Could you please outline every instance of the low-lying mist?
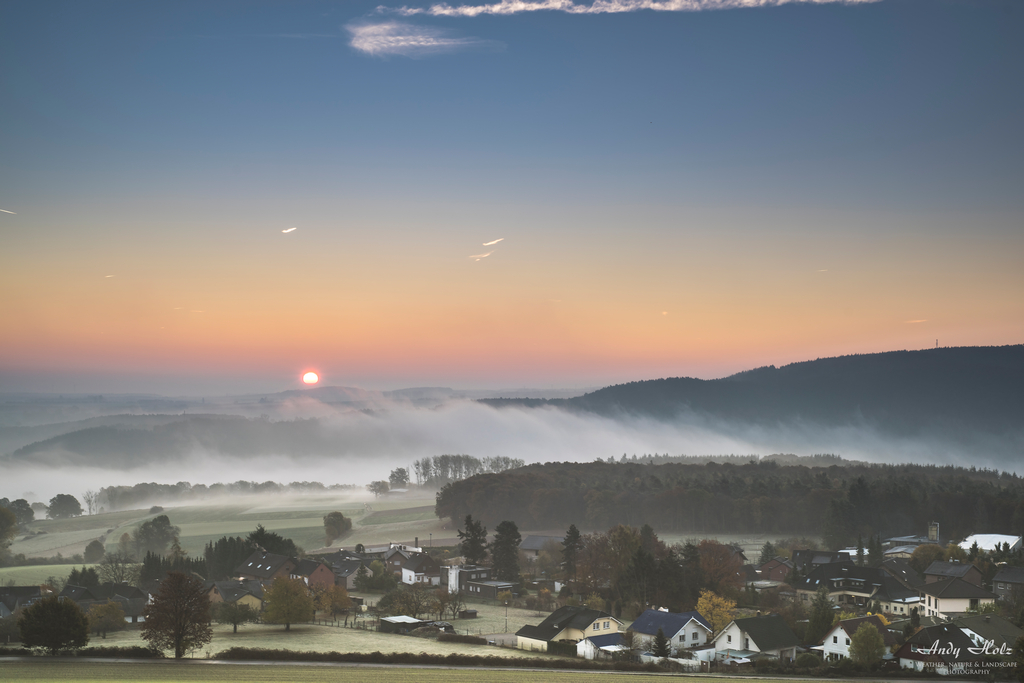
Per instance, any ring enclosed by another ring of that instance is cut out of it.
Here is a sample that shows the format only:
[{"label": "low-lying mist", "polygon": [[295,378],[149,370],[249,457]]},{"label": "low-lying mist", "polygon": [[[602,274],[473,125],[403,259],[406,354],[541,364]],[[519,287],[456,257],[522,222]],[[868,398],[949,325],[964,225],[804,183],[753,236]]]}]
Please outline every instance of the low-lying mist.
[{"label": "low-lying mist", "polygon": [[[88,489],[142,482],[173,483],[180,481],[208,484],[241,480],[364,485],[375,479],[386,479],[394,467],[410,468],[414,460],[446,453],[519,458],[528,463],[563,461],[583,462],[635,454],[746,455],[835,453],[846,459],[880,463],[906,462],[962,465],[1018,471],[1024,443],[1020,436],[1000,438],[980,434],[972,441],[955,441],[925,434],[911,437],[887,436],[868,426],[823,427],[806,423],[767,425],[735,424],[688,414],[669,421],[625,416],[613,418],[549,407],[492,407],[467,400],[451,401],[438,406],[420,407],[404,402],[375,401],[372,411],[333,406],[304,398],[267,406],[268,418],[213,418],[219,430],[216,444],[180,428],[169,442],[165,430],[172,429],[187,416],[124,416],[85,447],[81,431],[38,442],[5,455],[0,464],[3,473],[0,496],[45,501],[57,493],[79,494]],[[294,443],[281,436],[293,428],[306,435]],[[258,436],[275,433],[274,440]]]}]

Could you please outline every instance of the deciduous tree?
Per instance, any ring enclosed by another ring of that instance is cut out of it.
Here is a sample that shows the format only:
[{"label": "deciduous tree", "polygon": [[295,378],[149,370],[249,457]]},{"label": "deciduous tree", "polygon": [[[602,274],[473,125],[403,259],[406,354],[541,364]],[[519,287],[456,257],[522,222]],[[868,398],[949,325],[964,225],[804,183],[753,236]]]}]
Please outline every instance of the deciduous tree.
[{"label": "deciduous tree", "polygon": [[67,494],[58,494],[50,500],[47,512],[47,516],[52,519],[61,519],[83,515],[83,511],[80,503],[74,496]]},{"label": "deciduous tree", "polygon": [[389,477],[389,484],[391,489],[404,488],[409,484],[409,476],[408,471],[404,468],[397,468],[392,470]]},{"label": "deciduous tree", "polygon": [[84,559],[86,562],[93,563],[99,562],[103,559],[105,552],[104,544],[98,540],[92,540],[86,547],[84,553]]},{"label": "deciduous tree", "polygon": [[22,644],[28,648],[41,648],[54,655],[61,651],[83,647],[88,643],[88,619],[77,604],[70,600],[61,600],[55,595],[51,595],[24,609],[18,621]]},{"label": "deciduous tree", "polygon": [[89,625],[93,633],[100,633],[102,638],[105,639],[108,631],[114,631],[126,629],[125,614],[119,603],[113,601],[109,601],[105,604],[92,605],[87,614]]},{"label": "deciduous tree", "polygon": [[733,620],[736,606],[736,602],[720,596],[709,590],[702,590],[697,604],[696,611],[707,620],[712,627],[713,633],[717,634]]},{"label": "deciduous tree", "polygon": [[367,489],[377,497],[385,494],[390,490],[389,483],[383,480],[374,481],[367,485]]},{"label": "deciduous tree", "polygon": [[314,601],[302,579],[291,579],[282,577],[275,580],[264,596],[266,603],[263,619],[266,623],[285,624],[285,630],[289,632],[291,623],[301,623],[311,621],[315,612]]},{"label": "deciduous tree", "polygon": [[212,638],[210,602],[202,581],[180,572],[170,572],[161,583],[159,593],[143,610],[142,638],[158,649],[173,649],[175,658],[179,658],[209,642]]},{"label": "deciduous tree", "polygon": [[212,615],[214,620],[221,624],[229,624],[233,626],[233,633],[237,633],[238,626],[247,623],[256,623],[259,619],[259,612],[250,605],[236,601],[231,602],[223,601],[212,604]]},{"label": "deciduous tree", "polygon": [[134,558],[119,551],[105,554],[98,573],[102,582],[125,583],[136,586],[139,582],[142,565],[134,560]]},{"label": "deciduous tree", "polygon": [[330,545],[337,539],[350,530],[352,526],[352,520],[344,517],[342,513],[338,511],[333,511],[323,517],[325,532],[326,545]]},{"label": "deciduous tree", "polygon": [[863,666],[870,667],[881,661],[885,653],[885,646],[883,637],[876,627],[869,623],[863,623],[851,637],[850,652],[851,659]]}]

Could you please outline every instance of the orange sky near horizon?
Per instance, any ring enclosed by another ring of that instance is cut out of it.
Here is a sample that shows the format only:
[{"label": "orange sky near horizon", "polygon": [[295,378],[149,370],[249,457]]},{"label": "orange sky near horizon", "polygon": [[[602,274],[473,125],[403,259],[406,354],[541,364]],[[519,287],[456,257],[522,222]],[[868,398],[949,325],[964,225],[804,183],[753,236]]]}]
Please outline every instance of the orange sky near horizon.
[{"label": "orange sky near horizon", "polygon": [[[320,371],[326,384],[356,384],[383,388],[440,383],[466,387],[595,385],[665,376],[717,377],[748,368],[836,355],[948,345],[1018,344],[1024,337],[1024,283],[1019,264],[1024,238],[1009,231],[990,231],[982,238],[930,226],[928,235],[907,227],[907,216],[801,215],[799,220],[828,227],[778,241],[771,230],[752,231],[746,223],[785,220],[785,212],[677,212],[678,232],[619,229],[615,217],[553,234],[510,227],[482,231],[457,230],[438,240],[407,235],[394,242],[401,226],[375,226],[361,231],[358,239],[315,222],[285,236],[272,227],[151,225],[135,236],[115,228],[96,240],[72,235],[58,246],[52,237],[64,231],[40,224],[3,256],[0,348],[7,373],[168,374],[223,376],[226,386],[239,376],[279,378],[310,368]],[[480,242],[506,235],[490,257],[474,261]],[[857,230],[857,222],[877,221],[870,230]],[[648,213],[648,222],[664,221],[664,216]]]}]

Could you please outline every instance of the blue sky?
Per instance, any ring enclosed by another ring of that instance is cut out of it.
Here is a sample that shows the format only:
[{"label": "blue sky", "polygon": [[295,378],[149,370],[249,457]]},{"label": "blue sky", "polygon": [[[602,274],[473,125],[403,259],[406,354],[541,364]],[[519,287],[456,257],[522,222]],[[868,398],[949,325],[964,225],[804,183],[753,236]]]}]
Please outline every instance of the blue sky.
[{"label": "blue sky", "polygon": [[[462,371],[441,350],[446,343],[426,318],[397,329],[356,313],[322,333],[343,336],[345,326],[376,330],[379,339],[430,337],[436,354],[395,349],[385,359],[369,339],[342,362],[320,347],[303,356],[304,334],[269,342],[257,360],[224,371],[224,382],[280,356],[268,384],[309,362],[336,368],[337,382],[490,384],[523,377],[523,367],[540,362],[530,381],[591,384],[669,374],[714,376],[764,362],[928,345],[939,335],[955,344],[1019,343],[1024,329],[1024,276],[1014,270],[1024,247],[1024,133],[1024,5],[1011,0],[882,0],[671,12],[646,9],[597,15],[550,10],[479,16],[407,15],[362,2],[9,2],[0,7],[0,210],[0,258],[9,330],[0,332],[7,386],[32,389],[31,376],[53,366],[97,377],[148,372],[172,359],[222,359],[231,345],[200,342],[230,326],[162,346],[144,335],[131,342],[131,352],[152,347],[123,369],[82,339],[89,336],[64,305],[81,287],[73,280],[132,270],[133,292],[155,292],[149,300],[98,302],[90,314],[103,324],[128,318],[149,326],[145,306],[163,306],[175,291],[222,292],[217,311],[238,315],[261,308],[244,295],[269,279],[307,307],[301,321],[266,303],[263,326],[308,328],[322,310],[373,308],[392,319],[408,315],[407,301],[441,321],[463,318],[507,336],[465,291],[494,287],[494,318],[530,319],[529,302],[575,300],[581,310],[562,334],[549,327],[521,337],[522,345],[561,349],[520,359],[507,375],[480,365]],[[803,260],[808,272],[853,272],[832,316],[804,302],[799,284],[786,285],[772,301],[759,301],[765,280]],[[650,303],[655,317],[696,291],[719,308],[688,311],[690,326],[644,351],[648,329],[631,318],[638,305],[617,296],[637,285],[636,300],[676,291],[676,300]],[[500,281],[459,280],[453,273],[485,240],[507,238],[489,262],[505,257]],[[637,337],[584,355],[587,361],[558,375],[582,337],[611,336],[636,323]],[[913,292],[885,332],[869,314],[925,281],[942,285]],[[722,309],[752,320],[767,306],[773,313],[748,329],[720,321]],[[294,243],[250,241],[298,225]],[[550,282],[551,295],[530,290],[516,299],[516,283]],[[309,258],[322,270],[351,274],[337,283],[310,274]],[[906,331],[906,321],[941,319],[938,329]],[[751,340],[716,353],[716,339],[738,335]],[[699,268],[699,283],[664,273]],[[289,252],[300,238],[308,258]],[[27,272],[46,285],[25,285]],[[266,276],[242,269],[260,263]],[[722,274],[713,290],[708,273]]]}]

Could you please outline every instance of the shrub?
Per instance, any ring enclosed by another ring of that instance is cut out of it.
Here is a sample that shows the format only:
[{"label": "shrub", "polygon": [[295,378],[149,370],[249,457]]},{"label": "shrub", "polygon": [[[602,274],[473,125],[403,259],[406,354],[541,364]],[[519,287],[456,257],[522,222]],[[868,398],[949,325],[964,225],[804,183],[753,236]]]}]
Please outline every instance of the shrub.
[{"label": "shrub", "polygon": [[95,657],[128,658],[138,659],[143,658],[165,658],[164,653],[159,650],[137,645],[135,646],[96,646],[83,648],[78,651],[78,656]]},{"label": "shrub", "polygon": [[795,660],[795,666],[803,668],[815,668],[822,665],[822,659],[816,655],[810,652],[806,652],[797,656]]}]

